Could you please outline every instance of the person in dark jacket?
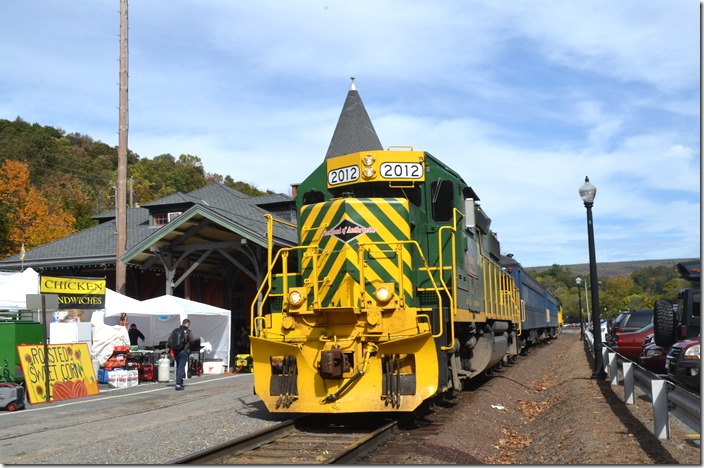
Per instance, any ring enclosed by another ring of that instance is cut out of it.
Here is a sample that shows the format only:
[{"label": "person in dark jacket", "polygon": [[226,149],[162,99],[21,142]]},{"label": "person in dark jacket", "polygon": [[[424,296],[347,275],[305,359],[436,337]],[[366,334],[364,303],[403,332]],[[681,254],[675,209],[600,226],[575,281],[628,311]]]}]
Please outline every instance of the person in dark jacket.
[{"label": "person in dark jacket", "polygon": [[137,329],[136,324],[132,323],[129,328],[128,333],[129,337],[131,346],[138,346],[138,341],[140,338],[143,342],[145,339],[145,337],[140,330]]},{"label": "person in dark jacket", "polygon": [[[190,319],[184,319],[181,326],[177,329],[182,333],[185,333],[187,337],[186,342],[186,346],[182,349],[179,350],[172,347],[172,343],[169,343],[169,347],[172,349],[174,356],[176,373],[175,390],[184,390],[183,382],[185,375],[186,367],[190,353],[190,346],[195,340],[193,334],[189,328],[190,326]],[[171,335],[168,340],[171,341]]]}]

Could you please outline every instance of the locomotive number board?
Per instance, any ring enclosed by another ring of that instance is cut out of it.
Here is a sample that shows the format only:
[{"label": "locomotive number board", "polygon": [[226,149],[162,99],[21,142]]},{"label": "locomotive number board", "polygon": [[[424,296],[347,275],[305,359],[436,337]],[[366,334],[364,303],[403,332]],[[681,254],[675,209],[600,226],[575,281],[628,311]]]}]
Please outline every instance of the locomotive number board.
[{"label": "locomotive number board", "polygon": [[374,151],[356,153],[327,160],[327,179],[328,187],[342,186],[355,183],[361,180],[367,182],[387,180],[400,181],[411,181],[416,182],[425,180],[424,153],[417,151]]}]

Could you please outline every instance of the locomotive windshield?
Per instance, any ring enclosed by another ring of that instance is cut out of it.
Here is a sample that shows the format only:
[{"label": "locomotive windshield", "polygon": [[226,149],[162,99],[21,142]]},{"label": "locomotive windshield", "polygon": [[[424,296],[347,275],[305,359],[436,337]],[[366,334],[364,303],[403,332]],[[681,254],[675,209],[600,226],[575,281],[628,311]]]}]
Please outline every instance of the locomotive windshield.
[{"label": "locomotive windshield", "polygon": [[[362,198],[402,198],[406,199],[415,206],[421,206],[422,202],[422,193],[421,189],[417,184],[413,186],[396,187],[390,186],[389,182],[381,182],[377,183],[364,183],[356,185],[350,185],[330,189],[330,193],[333,198],[343,198],[347,197]],[[324,200],[324,194],[316,190],[312,190],[303,194],[302,201],[302,205],[318,203]]]}]

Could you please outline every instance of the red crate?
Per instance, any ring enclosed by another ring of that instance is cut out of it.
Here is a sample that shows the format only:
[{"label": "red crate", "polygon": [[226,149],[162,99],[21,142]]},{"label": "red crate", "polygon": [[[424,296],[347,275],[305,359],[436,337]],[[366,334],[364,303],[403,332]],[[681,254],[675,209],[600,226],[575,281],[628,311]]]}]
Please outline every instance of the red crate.
[{"label": "red crate", "polygon": [[138,369],[139,381],[154,381],[154,364],[139,364]]}]

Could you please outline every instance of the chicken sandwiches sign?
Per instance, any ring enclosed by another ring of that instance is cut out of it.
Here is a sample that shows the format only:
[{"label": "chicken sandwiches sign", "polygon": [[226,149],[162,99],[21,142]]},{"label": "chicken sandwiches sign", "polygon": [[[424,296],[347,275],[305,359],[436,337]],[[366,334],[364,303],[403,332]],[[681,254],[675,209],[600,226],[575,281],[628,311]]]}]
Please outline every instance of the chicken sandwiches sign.
[{"label": "chicken sandwiches sign", "polygon": [[59,309],[104,309],[105,300],[106,280],[93,278],[71,278],[47,276],[40,276],[40,293],[55,294],[58,296]]}]

